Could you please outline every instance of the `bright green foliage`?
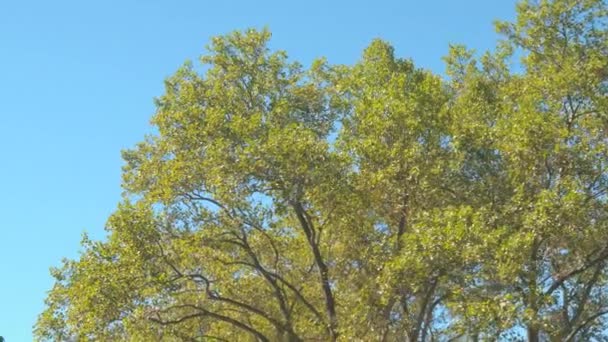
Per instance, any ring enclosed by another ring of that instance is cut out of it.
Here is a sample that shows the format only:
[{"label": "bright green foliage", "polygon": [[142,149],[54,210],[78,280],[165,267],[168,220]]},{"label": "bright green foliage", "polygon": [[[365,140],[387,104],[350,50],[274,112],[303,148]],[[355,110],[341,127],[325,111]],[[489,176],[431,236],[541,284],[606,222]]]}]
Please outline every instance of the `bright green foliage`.
[{"label": "bright green foliage", "polygon": [[505,38],[494,52],[479,57],[462,46],[452,46],[446,60],[448,79],[418,68],[409,60],[397,58],[388,42],[373,41],[355,66],[334,66],[320,59],[308,69],[267,48],[270,32],[251,30],[214,38],[201,62],[209,67],[203,75],[187,63],[166,81],[166,93],[157,100],[157,112],[152,121],[158,132],[124,154],[124,199],[107,223],[108,241],[83,240],[84,250],[79,260],[67,260],[51,273],[57,278],[34,332],[39,340],[164,341],[437,341],[457,340],[602,341],[608,326],[608,7],[603,0],[530,0],[519,3],[517,22],[496,24]]}]

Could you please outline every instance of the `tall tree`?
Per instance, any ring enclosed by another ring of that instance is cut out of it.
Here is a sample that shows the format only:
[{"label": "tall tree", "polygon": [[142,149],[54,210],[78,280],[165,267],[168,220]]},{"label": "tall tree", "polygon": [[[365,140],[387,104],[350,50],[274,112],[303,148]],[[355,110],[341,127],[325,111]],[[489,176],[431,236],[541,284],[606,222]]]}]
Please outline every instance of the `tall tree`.
[{"label": "tall tree", "polygon": [[214,38],[202,60],[208,67],[203,75],[188,63],[168,79],[152,121],[158,132],[124,154],[124,199],[107,223],[108,239],[94,242],[84,236],[82,256],[52,271],[56,281],[34,331],[39,340],[288,341],[323,340],[406,341],[518,339],[568,341],[602,340],[608,325],[608,241],[608,135],[608,58],[607,4],[601,0],[521,1],[516,22],[496,24],[504,39],[495,51],[479,57],[462,46],[453,46],[446,58],[447,79],[416,67],[412,61],[396,57],[389,43],[375,39],[354,66],[332,65],[320,59],[307,68],[289,61],[285,52],[268,49],[269,31],[248,30]]}]

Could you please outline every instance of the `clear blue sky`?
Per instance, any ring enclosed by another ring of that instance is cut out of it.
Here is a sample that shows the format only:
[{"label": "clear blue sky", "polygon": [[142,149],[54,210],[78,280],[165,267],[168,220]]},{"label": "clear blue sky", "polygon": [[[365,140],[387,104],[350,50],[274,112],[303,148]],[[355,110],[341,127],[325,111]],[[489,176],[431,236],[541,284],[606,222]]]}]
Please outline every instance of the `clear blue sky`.
[{"label": "clear blue sky", "polygon": [[132,146],[151,130],[148,121],[154,110],[152,99],[161,94],[163,81],[187,59],[196,60],[211,36],[243,28],[268,26],[273,33],[272,47],[287,50],[290,57],[306,64],[316,57],[325,55],[332,63],[353,63],[371,38],[380,37],[394,43],[398,55],[413,58],[418,65],[443,73],[441,57],[446,54],[449,43],[462,43],[481,51],[493,47],[496,39],[492,25],[494,18],[511,19],[514,15],[514,0],[461,0],[330,1],[326,0],[290,1],[194,1],[126,0],[84,1],[2,0],[0,4],[0,146],[3,150],[0,165],[0,334],[9,342],[31,341],[31,328],[43,306],[44,293],[53,285],[47,268],[59,265],[61,258],[77,256],[81,234],[85,230],[95,237],[102,237],[104,222],[120,199],[120,150]]}]

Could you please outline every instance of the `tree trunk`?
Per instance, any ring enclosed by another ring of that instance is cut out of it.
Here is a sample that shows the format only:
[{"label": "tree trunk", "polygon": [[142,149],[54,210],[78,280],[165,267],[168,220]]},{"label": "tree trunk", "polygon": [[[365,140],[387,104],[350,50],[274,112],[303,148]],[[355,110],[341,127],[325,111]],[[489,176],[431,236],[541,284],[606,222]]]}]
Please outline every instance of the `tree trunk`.
[{"label": "tree trunk", "polygon": [[539,342],[539,338],[540,332],[538,328],[534,326],[529,326],[527,329],[527,338],[528,342]]}]

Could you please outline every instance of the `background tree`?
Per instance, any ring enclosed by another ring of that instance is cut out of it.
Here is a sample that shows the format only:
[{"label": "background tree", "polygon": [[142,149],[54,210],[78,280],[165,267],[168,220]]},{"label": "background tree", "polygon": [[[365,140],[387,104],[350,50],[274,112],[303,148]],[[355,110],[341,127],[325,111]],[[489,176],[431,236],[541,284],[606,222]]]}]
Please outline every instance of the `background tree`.
[{"label": "background tree", "polygon": [[[488,324],[496,331],[514,331],[513,327],[525,327],[529,341],[547,340],[578,340],[605,339],[603,316],[606,312],[606,214],[606,95],[607,9],[604,1],[564,1],[521,2],[518,6],[518,20],[514,23],[499,23],[497,29],[507,37],[498,53],[486,56],[477,64],[465,50],[456,48],[448,59],[452,72],[457,104],[454,109],[460,123],[475,118],[476,125],[462,125],[467,129],[474,128],[473,133],[460,135],[469,143],[467,149],[489,152],[489,158],[482,165],[486,168],[497,165],[497,169],[481,177],[484,190],[475,188],[476,194],[492,194],[488,201],[495,216],[494,224],[502,230],[500,241],[491,257],[496,262],[484,262],[489,273],[481,278],[481,286],[471,287],[466,306],[477,312],[480,303],[489,303],[503,312],[503,317],[481,317],[474,315],[473,322],[483,331]],[[521,72],[511,73],[506,62],[513,51],[522,56]]]}]

